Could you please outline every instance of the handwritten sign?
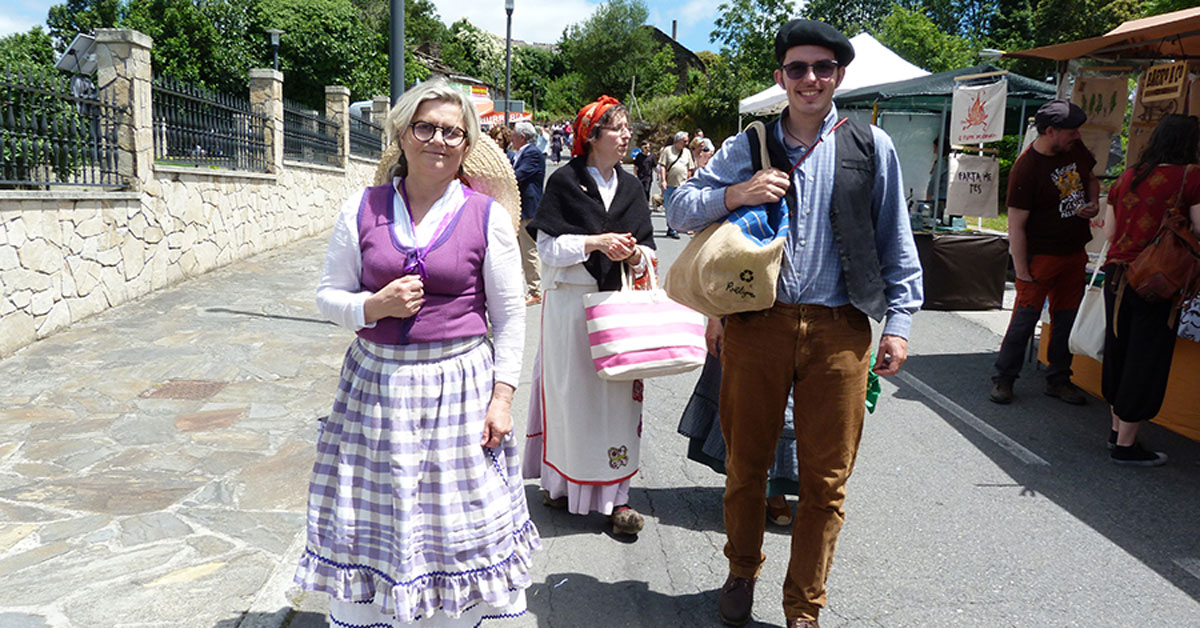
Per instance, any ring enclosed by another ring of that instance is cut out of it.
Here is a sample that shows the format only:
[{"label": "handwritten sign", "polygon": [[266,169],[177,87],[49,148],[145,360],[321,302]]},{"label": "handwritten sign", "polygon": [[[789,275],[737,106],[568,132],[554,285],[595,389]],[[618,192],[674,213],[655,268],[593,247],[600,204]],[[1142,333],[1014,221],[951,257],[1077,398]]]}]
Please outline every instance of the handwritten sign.
[{"label": "handwritten sign", "polygon": [[990,156],[959,154],[950,154],[949,179],[947,202],[947,209],[951,214],[967,216],[994,217],[998,212],[998,193],[999,165],[996,159]]},{"label": "handwritten sign", "polygon": [[1173,63],[1152,66],[1146,70],[1143,92],[1141,102],[1153,102],[1177,99],[1182,95],[1187,76],[1187,61],[1181,61]]}]

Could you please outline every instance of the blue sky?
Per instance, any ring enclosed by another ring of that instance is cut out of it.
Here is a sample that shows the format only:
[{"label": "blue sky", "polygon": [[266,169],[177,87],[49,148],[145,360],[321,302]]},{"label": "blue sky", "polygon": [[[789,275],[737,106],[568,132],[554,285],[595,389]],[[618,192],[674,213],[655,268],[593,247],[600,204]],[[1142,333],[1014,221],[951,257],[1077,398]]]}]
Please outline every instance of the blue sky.
[{"label": "blue sky", "polygon": [[[521,40],[550,43],[558,40],[565,26],[586,19],[600,3],[599,0],[515,0],[513,19],[513,37]],[[678,38],[683,45],[695,51],[717,49],[708,40],[720,0],[645,0],[650,12],[649,23],[670,35],[672,19],[678,20]],[[447,24],[465,16],[479,27],[503,36],[505,32],[505,14],[503,0],[433,0],[442,18]],[[33,25],[44,24],[50,6],[63,3],[63,0],[1,0],[4,8],[0,13],[0,36],[29,30]],[[490,10],[481,7],[487,5],[495,6]]]}]

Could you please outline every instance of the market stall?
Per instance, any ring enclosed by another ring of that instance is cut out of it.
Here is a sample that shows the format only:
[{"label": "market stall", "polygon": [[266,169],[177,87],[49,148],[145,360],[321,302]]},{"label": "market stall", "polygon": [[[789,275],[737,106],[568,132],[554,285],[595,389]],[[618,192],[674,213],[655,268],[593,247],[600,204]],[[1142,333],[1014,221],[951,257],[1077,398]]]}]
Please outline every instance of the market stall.
[{"label": "market stall", "polygon": [[[1081,98],[1077,91],[1082,81],[1095,76],[1136,77],[1138,84],[1126,145],[1128,163],[1133,162],[1159,120],[1169,113],[1200,115],[1200,54],[1200,7],[1127,22],[1100,37],[1009,53],[1008,57],[1052,60],[1058,63],[1058,95],[1085,104],[1093,101],[1103,104],[1108,98]],[[1195,440],[1200,440],[1200,354],[1200,310],[1194,302],[1181,316],[1181,332],[1176,344],[1165,402],[1154,421]],[[1076,355],[1073,367],[1075,384],[1095,396],[1100,397],[1101,364],[1089,358]],[[1039,360],[1046,361],[1045,348],[1039,348]],[[1049,332],[1049,324],[1043,323],[1043,338]],[[1123,106],[1118,113],[1123,118]]]}]

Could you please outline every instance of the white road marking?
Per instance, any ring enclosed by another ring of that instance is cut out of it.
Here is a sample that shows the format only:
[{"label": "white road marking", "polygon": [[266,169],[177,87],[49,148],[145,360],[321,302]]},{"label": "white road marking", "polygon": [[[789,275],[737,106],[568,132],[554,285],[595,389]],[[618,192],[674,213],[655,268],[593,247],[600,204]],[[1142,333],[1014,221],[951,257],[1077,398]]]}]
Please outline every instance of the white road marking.
[{"label": "white road marking", "polygon": [[966,425],[1013,455],[1026,464],[1050,466],[1049,462],[994,428],[964,408],[909,373],[902,371],[895,375],[902,381],[916,389],[940,407],[956,417]]},{"label": "white road marking", "polygon": [[1200,580],[1200,558],[1186,558],[1174,559],[1173,562],[1194,577]]}]

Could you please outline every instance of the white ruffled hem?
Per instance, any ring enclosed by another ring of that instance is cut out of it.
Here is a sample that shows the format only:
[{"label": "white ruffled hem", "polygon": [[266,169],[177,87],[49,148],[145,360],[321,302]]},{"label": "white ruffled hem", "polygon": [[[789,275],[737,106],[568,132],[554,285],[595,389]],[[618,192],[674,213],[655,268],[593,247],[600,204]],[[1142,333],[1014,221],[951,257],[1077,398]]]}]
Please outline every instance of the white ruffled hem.
[{"label": "white ruffled hem", "polygon": [[551,467],[543,463],[540,474],[541,487],[548,492],[550,497],[555,499],[566,495],[568,500],[568,511],[574,514],[584,515],[594,511],[607,515],[611,515],[615,506],[628,504],[631,479],[627,479],[615,484],[596,485],[575,483],[563,476]]},{"label": "white ruffled hem", "polygon": [[383,613],[380,604],[348,602],[331,598],[330,603],[329,624],[331,628],[353,628],[365,626],[379,627],[436,628],[476,628],[486,619],[513,618],[522,615],[526,612],[526,599],[524,590],[514,590],[508,604],[497,606],[481,603],[465,611],[458,617],[451,617],[440,611],[409,623],[401,623],[392,615]]}]

